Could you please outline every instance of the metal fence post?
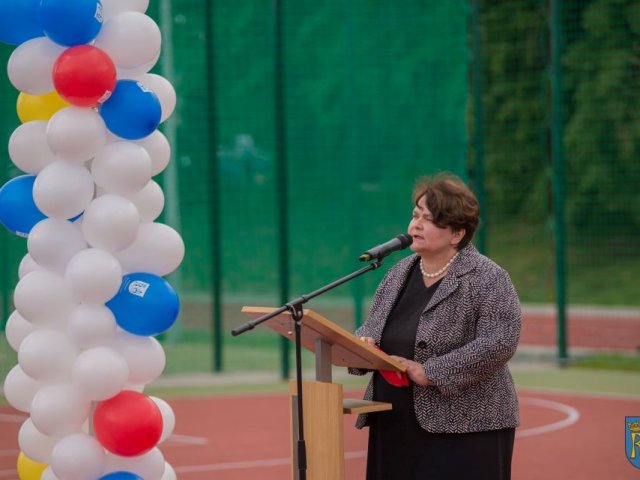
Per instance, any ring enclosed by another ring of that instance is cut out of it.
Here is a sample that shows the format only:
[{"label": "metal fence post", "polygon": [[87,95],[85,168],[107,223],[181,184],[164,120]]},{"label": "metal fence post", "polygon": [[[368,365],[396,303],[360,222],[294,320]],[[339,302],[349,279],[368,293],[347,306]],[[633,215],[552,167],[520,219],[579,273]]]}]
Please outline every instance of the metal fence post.
[{"label": "metal fence post", "polygon": [[484,221],[477,233],[476,246],[481,253],[487,254],[487,244],[486,240],[488,228],[486,200],[484,184],[485,173],[484,158],[484,135],[485,137],[483,96],[484,86],[484,73],[480,31],[480,20],[482,0],[470,0],[468,3],[469,11],[471,80],[473,104],[473,164],[471,174],[472,184],[476,193]]},{"label": "metal fence post", "polygon": [[212,317],[212,353],[213,371],[218,372],[223,371],[222,311],[221,300],[222,271],[221,264],[221,231],[220,188],[217,128],[215,93],[215,67],[214,16],[214,0],[204,0],[205,8],[206,60],[207,96],[208,143],[209,157],[213,160],[209,163],[208,172],[209,192],[210,234]]},{"label": "metal fence post", "polygon": [[554,213],[556,269],[556,298],[558,363],[564,365],[568,362],[567,343],[566,312],[565,229],[565,216],[564,211],[565,193],[564,158],[563,154],[562,71],[561,61],[562,47],[562,0],[550,0],[550,46],[551,54],[550,77],[551,112],[551,156],[553,171],[552,185],[553,191],[553,209]]},{"label": "metal fence post", "polygon": [[[283,21],[283,0],[273,0],[274,16],[274,97],[275,109],[274,113],[276,165],[276,197],[278,213],[278,243],[280,304],[285,304],[289,299],[289,272],[290,258],[289,254],[288,201],[288,188],[286,134],[285,69],[284,49],[282,25]],[[281,354],[281,376],[284,380],[289,378],[289,340],[280,336]]]}]

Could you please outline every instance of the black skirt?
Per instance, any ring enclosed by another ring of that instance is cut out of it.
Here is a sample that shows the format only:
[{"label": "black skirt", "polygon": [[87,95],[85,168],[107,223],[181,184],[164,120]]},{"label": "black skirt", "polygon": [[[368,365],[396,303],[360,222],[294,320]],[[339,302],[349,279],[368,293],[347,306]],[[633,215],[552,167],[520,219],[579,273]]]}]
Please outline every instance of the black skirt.
[{"label": "black skirt", "polygon": [[[510,476],[515,429],[509,429],[462,434],[430,433],[420,427],[414,411],[412,387],[395,387],[388,384],[378,373],[374,373],[374,400],[388,402],[393,405],[393,410],[369,414],[368,418],[370,427],[367,466],[367,480],[509,480]],[[387,321],[382,337],[381,348],[387,353],[413,359],[415,338],[420,315],[438,287],[439,282],[428,288],[424,286],[420,272],[414,267]]]},{"label": "black skirt", "polygon": [[371,422],[367,463],[367,480],[509,480],[511,476],[511,466],[515,429],[511,428],[499,430],[460,434],[448,433],[428,433],[418,425],[415,415],[397,415],[390,411],[371,414],[369,418]]}]

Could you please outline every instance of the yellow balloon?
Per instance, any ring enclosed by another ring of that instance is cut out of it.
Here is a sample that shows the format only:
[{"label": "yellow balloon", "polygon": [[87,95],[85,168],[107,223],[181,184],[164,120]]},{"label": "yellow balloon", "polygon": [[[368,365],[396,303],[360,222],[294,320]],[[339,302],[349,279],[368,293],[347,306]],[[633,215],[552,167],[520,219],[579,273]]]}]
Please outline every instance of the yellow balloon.
[{"label": "yellow balloon", "polygon": [[20,121],[24,123],[35,120],[43,120],[47,121],[58,111],[63,108],[70,106],[70,104],[61,98],[55,90],[46,94],[40,95],[33,95],[22,92],[19,95],[17,101],[17,111]]},{"label": "yellow balloon", "polygon": [[41,478],[42,472],[46,469],[48,465],[43,463],[39,463],[32,460],[28,457],[22,452],[20,452],[18,457],[17,464],[18,475],[20,480],[38,480]]}]

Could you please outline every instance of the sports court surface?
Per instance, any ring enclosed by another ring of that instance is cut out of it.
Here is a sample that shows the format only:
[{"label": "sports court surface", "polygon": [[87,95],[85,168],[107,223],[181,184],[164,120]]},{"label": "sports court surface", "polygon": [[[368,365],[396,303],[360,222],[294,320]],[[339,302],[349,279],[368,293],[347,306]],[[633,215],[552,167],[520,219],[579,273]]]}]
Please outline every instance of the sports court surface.
[{"label": "sports court surface", "polygon": [[[514,457],[513,478],[517,480],[557,479],[562,480],[616,480],[640,478],[640,471],[631,465],[625,456],[624,416],[640,416],[640,396],[585,393],[569,393],[520,388],[519,392],[522,422],[517,434]],[[172,397],[167,399],[176,413],[177,423],[174,435],[161,446],[166,459],[173,465],[181,480],[244,480],[251,478],[270,480],[290,479],[288,398],[283,392],[257,395],[221,395],[186,398]],[[16,479],[15,460],[18,452],[17,431],[25,415],[5,406],[0,409],[0,480]],[[345,416],[345,458],[346,478],[350,480],[364,480],[367,432],[353,429],[354,416]],[[362,390],[348,391],[348,396],[361,398]]]}]

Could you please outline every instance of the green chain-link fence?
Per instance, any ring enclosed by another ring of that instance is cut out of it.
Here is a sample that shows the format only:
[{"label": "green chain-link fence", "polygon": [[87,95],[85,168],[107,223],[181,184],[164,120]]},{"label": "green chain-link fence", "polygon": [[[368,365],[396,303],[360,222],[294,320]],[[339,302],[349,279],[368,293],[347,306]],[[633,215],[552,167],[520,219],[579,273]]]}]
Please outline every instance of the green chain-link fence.
[{"label": "green chain-link fence", "polygon": [[[524,303],[554,304],[557,290],[557,245],[566,246],[567,303],[630,307],[640,304],[633,279],[640,273],[640,257],[632,242],[640,231],[639,164],[635,158],[640,138],[637,102],[640,1],[464,1],[392,0],[235,2],[218,0],[152,0],[148,13],[159,23],[164,35],[163,55],[155,71],[171,79],[180,99],[175,115],[163,128],[173,146],[173,164],[160,178],[168,201],[162,220],[180,229],[188,249],[181,269],[169,279],[180,291],[183,308],[178,326],[164,337],[168,372],[289,368],[281,358],[277,335],[259,329],[233,339],[228,331],[245,320],[239,311],[241,305],[281,305],[284,301],[317,288],[358,268],[357,257],[364,249],[404,231],[411,212],[410,193],[415,177],[447,169],[471,181],[483,204],[483,227],[475,242],[510,272]],[[361,319],[384,268],[313,301],[308,305],[351,330]],[[17,280],[17,264],[26,250],[25,241],[2,234],[2,285],[8,299]],[[16,93],[3,74],[0,80],[0,141],[5,145],[18,123],[15,110]],[[0,367],[6,371],[15,363],[15,354],[4,347]],[[5,180],[18,174],[5,154],[2,172]],[[3,46],[0,55],[6,61],[12,49]],[[564,220],[553,215],[564,206]]]}]

